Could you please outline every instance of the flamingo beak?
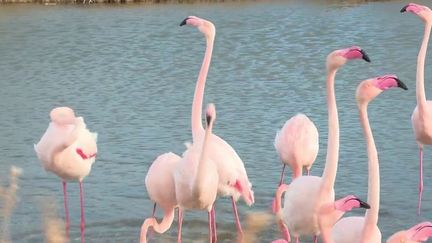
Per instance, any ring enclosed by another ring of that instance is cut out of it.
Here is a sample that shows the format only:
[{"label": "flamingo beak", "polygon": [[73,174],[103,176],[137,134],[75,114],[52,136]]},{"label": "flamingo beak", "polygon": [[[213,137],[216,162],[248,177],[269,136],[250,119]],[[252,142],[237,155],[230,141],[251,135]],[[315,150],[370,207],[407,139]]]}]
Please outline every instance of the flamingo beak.
[{"label": "flamingo beak", "polygon": [[354,199],[357,200],[359,202],[360,206],[360,208],[370,209],[370,205],[367,203],[357,198],[358,199]]},{"label": "flamingo beak", "polygon": [[179,26],[182,26],[187,24],[187,20],[190,19],[188,17],[186,18],[181,22]]},{"label": "flamingo beak", "polygon": [[408,90],[407,86],[400,80],[396,78],[395,79],[399,88],[406,90]]},{"label": "flamingo beak", "polygon": [[207,126],[210,126],[211,118],[211,116],[210,115],[206,115],[206,118]]},{"label": "flamingo beak", "polygon": [[367,62],[371,62],[370,58],[369,57],[365,51],[364,50],[360,50],[360,51],[362,55],[362,59],[366,61]]},{"label": "flamingo beak", "polygon": [[408,5],[404,6],[400,11],[402,13],[406,12],[406,9],[410,6]]}]

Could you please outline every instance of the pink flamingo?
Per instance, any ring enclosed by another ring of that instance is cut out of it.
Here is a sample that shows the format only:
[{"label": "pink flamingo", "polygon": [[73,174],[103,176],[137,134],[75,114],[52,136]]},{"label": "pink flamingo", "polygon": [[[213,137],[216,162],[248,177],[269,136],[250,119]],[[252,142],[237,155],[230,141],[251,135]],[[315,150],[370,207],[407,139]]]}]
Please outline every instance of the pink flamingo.
[{"label": "pink flamingo", "polygon": [[387,241],[387,243],[418,243],[427,241],[429,237],[432,237],[432,222],[423,222],[416,225],[405,231],[400,231],[392,235]]},{"label": "pink flamingo", "polygon": [[410,3],[401,9],[401,12],[410,12],[415,14],[421,18],[425,22],[425,26],[423,39],[418,56],[417,61],[416,88],[416,93],[417,105],[413,111],[411,119],[415,137],[419,147],[420,166],[419,181],[419,190],[417,214],[420,215],[422,194],[423,190],[423,144],[432,145],[432,126],[430,126],[432,119],[432,101],[426,100],[424,84],[424,68],[427,49],[432,26],[432,12],[430,8],[418,4]]},{"label": "pink flamingo", "polygon": [[[242,230],[236,205],[236,201],[242,196],[248,206],[254,204],[254,195],[243,162],[233,148],[224,140],[218,136],[212,133],[209,139],[209,146],[212,148],[209,152],[209,158],[215,162],[219,176],[218,195],[231,197],[233,210],[236,222],[237,231],[241,234]],[[210,21],[193,16],[189,16],[179,25],[190,25],[198,28],[198,30],[204,34],[207,44],[203,62],[199,74],[196,85],[192,108],[192,113],[191,117],[193,142],[201,140],[204,135],[204,129],[201,122],[203,101],[205,85],[206,80],[211,59],[215,34],[215,26]]]},{"label": "pink flamingo", "polygon": [[379,165],[378,156],[371,128],[369,123],[367,111],[368,104],[382,92],[390,88],[398,87],[407,90],[407,86],[394,75],[385,75],[363,81],[359,84],[356,93],[356,98],[359,111],[360,119],[367,146],[369,176],[368,177],[368,202],[372,208],[366,212],[365,217],[347,217],[340,220],[334,226],[332,236],[328,234],[324,240],[325,243],[360,242],[370,243],[381,242],[381,233],[377,225],[379,215],[380,193],[380,186]]},{"label": "pink flamingo", "polygon": [[81,224],[81,242],[84,242],[85,221],[84,212],[83,179],[90,173],[92,164],[94,163],[97,151],[97,134],[89,131],[86,126],[82,117],[75,117],[74,111],[70,108],[66,107],[59,107],[54,109],[50,113],[51,121],[46,131],[38,143],[34,147],[38,158],[42,163],[45,170],[50,171],[60,177],[63,181],[64,203],[66,219],[66,234],[69,239],[69,230],[70,224],[67,200],[67,181],[72,180],[78,180],[80,188]]},{"label": "pink flamingo", "polygon": [[[169,152],[161,155],[157,157],[150,167],[145,179],[145,184],[149,197],[155,202],[152,217],[145,220],[141,228],[140,243],[147,243],[147,232],[149,227],[153,227],[157,233],[161,234],[167,231],[173,223],[175,209],[178,205],[176,198],[174,176],[174,171],[178,163],[182,158],[173,153]],[[155,213],[156,205],[158,205],[162,208],[164,215],[161,223],[158,223],[155,217]],[[182,214],[179,208],[178,215]],[[178,242],[180,242],[181,238],[178,238]]]},{"label": "pink flamingo", "polygon": [[317,213],[320,207],[326,203],[334,202],[334,184],[336,176],[338,163],[339,139],[339,123],[334,88],[334,82],[336,73],[338,69],[350,60],[357,59],[362,59],[370,63],[370,60],[366,53],[359,47],[354,46],[349,48],[334,51],[328,55],[326,62],[327,70],[327,88],[328,120],[329,127],[328,140],[327,155],[325,167],[322,177],[312,176],[300,176],[293,180],[285,194],[285,206],[282,210],[281,218],[295,238],[297,243],[299,235],[315,235],[315,243],[319,234],[319,228],[317,218]]},{"label": "pink flamingo", "polygon": [[[218,187],[219,177],[216,166],[210,156],[211,150],[212,149],[210,142],[213,125],[216,118],[216,113],[215,106],[209,103],[206,114],[207,127],[203,139],[197,140],[183,153],[183,158],[179,161],[174,173],[175,189],[177,201],[181,209],[202,209],[207,210],[209,221],[209,242],[216,242],[216,230],[214,209],[213,205],[216,199]],[[180,230],[178,234],[182,234]]]},{"label": "pink flamingo", "polygon": [[[280,180],[278,186],[280,186],[283,182],[284,172],[286,165],[290,166],[292,173],[292,180],[303,174],[302,173],[303,168],[306,167],[307,171],[307,175],[310,175],[310,169],[317,156],[319,148],[319,136],[317,128],[311,120],[304,114],[298,114],[286,121],[281,130],[277,132],[275,139],[274,145],[283,165]],[[275,201],[273,201],[272,208],[275,213]]]},{"label": "pink flamingo", "polygon": [[284,172],[286,165],[290,166],[293,173],[292,180],[303,174],[301,170],[305,167],[307,171],[307,175],[310,175],[310,169],[317,156],[319,148],[319,136],[317,128],[311,120],[304,114],[297,114],[297,115],[289,119],[282,128],[276,135],[274,145],[283,165],[279,186],[283,183]]}]

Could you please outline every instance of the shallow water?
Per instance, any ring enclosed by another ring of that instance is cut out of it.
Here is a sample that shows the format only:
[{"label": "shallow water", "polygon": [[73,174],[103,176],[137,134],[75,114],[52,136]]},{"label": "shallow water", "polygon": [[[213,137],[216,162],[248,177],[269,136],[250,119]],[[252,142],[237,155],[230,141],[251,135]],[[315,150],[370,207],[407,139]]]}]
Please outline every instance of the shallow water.
[{"label": "shallow water", "polygon": [[[327,115],[325,97],[325,57],[330,51],[355,44],[364,48],[372,59],[371,64],[360,61],[351,62],[338,72],[336,85],[341,131],[340,161],[336,185],[336,196],[355,194],[367,199],[367,159],[354,96],[357,84],[364,79],[387,73],[395,73],[410,87],[408,91],[392,90],[383,94],[369,106],[369,114],[380,158],[381,172],[381,191],[380,226],[384,239],[397,230],[409,227],[422,220],[432,220],[432,161],[430,147],[425,150],[425,185],[422,216],[416,217],[418,170],[418,149],[413,137],[410,118],[415,102],[415,78],[416,58],[424,26],[417,17],[398,13],[405,0],[362,4],[317,4],[313,2],[159,5],[138,5],[116,6],[102,5],[80,6],[4,5],[0,7],[0,154],[0,174],[3,185],[10,165],[14,164],[24,168],[19,194],[20,200],[12,219],[11,231],[14,242],[42,242],[41,205],[51,198],[56,200],[59,215],[63,216],[61,180],[42,169],[32,148],[48,126],[48,112],[55,106],[66,105],[74,108],[78,115],[85,117],[88,127],[99,134],[98,142],[99,154],[90,176],[85,179],[86,232],[87,242],[137,242],[142,221],[151,214],[152,204],[146,194],[144,179],[149,165],[157,155],[169,151],[181,154],[184,149],[183,142],[190,141],[190,112],[194,88],[205,47],[203,36],[194,28],[177,26],[188,14],[212,19],[217,29],[214,53],[206,88],[205,103],[213,102],[217,105],[218,117],[214,131],[233,146],[245,163],[249,177],[254,186],[256,203],[251,209],[239,202],[241,219],[249,212],[268,210],[280,174],[281,166],[273,146],[275,133],[287,119],[299,112],[306,113],[317,125],[320,135],[320,151],[311,175],[321,175],[324,166],[327,134]],[[207,215],[203,212],[186,212],[183,235],[184,242],[198,242],[207,240]],[[229,199],[221,198],[216,202],[219,242],[232,242],[236,235]],[[79,242],[79,192],[77,183],[69,183],[72,242]],[[154,237],[154,242],[175,242],[177,230],[174,224],[169,232]],[[259,236],[262,243],[281,237],[273,223],[271,228]],[[426,65],[426,80],[430,80],[431,68]],[[432,92],[427,82],[427,95]],[[352,214],[362,214],[362,210],[357,210]]]}]

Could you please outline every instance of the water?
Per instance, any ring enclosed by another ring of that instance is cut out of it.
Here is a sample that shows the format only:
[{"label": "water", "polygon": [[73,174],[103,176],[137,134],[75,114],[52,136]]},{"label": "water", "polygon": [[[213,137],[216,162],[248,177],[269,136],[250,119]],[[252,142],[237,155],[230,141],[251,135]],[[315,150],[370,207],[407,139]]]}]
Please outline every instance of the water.
[{"label": "water", "polygon": [[[384,93],[369,106],[369,115],[380,157],[381,175],[381,202],[379,226],[385,239],[394,232],[424,220],[432,220],[432,168],[430,147],[425,150],[425,185],[422,216],[416,217],[418,170],[418,148],[413,138],[410,117],[415,104],[415,78],[416,58],[424,26],[414,15],[398,13],[405,0],[362,4],[317,4],[313,2],[263,3],[248,3],[177,5],[79,6],[5,5],[0,7],[0,136],[0,176],[4,185],[9,167],[13,164],[24,168],[19,194],[20,200],[12,219],[11,231],[14,242],[42,242],[41,206],[51,199],[55,199],[59,214],[63,216],[61,183],[57,177],[43,171],[32,148],[47,127],[49,111],[55,106],[66,105],[74,108],[77,114],[85,117],[88,127],[99,134],[99,154],[90,176],[85,179],[86,230],[87,242],[137,242],[142,221],[151,214],[152,204],[146,194],[144,179],[149,165],[157,155],[169,151],[179,154],[184,150],[183,142],[191,140],[190,125],[190,112],[194,87],[205,46],[204,37],[194,28],[177,26],[188,14],[205,17],[213,21],[217,29],[213,59],[207,82],[205,101],[217,103],[218,117],[214,131],[233,146],[245,163],[250,179],[254,186],[256,203],[251,209],[239,202],[240,215],[243,221],[248,212],[267,210],[279,178],[281,166],[273,146],[275,133],[287,119],[299,112],[306,113],[317,125],[320,135],[320,152],[311,175],[321,175],[324,166],[327,134],[327,115],[325,99],[325,57],[330,51],[355,44],[365,48],[373,62],[354,61],[345,66],[337,75],[336,88],[341,130],[340,161],[336,184],[336,197],[354,193],[365,199],[367,192],[367,160],[363,136],[360,127],[354,95],[357,84],[364,79],[387,73],[396,73],[409,87],[409,91],[393,90]],[[203,212],[185,214],[183,242],[198,242],[207,240],[207,215]],[[229,199],[217,200],[217,223],[220,242],[231,242],[236,237]],[[79,192],[77,183],[69,183],[72,242],[79,242]],[[273,223],[271,228],[260,234],[260,242],[266,242],[281,237]],[[154,242],[175,242],[177,229],[174,224],[171,230],[163,235],[156,235]],[[428,82],[432,70],[427,64],[425,78]],[[431,93],[430,82],[426,83],[427,93]],[[363,213],[359,210],[349,215]]]}]

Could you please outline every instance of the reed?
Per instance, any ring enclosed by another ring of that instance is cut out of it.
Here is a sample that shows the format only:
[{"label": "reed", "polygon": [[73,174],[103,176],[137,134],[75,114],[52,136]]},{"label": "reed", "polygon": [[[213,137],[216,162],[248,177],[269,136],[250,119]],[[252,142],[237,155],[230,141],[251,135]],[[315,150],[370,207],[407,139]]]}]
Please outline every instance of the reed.
[{"label": "reed", "polygon": [[9,228],[11,216],[18,200],[16,195],[18,188],[18,178],[22,173],[22,169],[14,166],[12,166],[10,170],[10,179],[8,187],[0,187],[0,199],[1,199],[0,203],[1,209],[0,207],[1,226],[0,243],[11,243]]}]

